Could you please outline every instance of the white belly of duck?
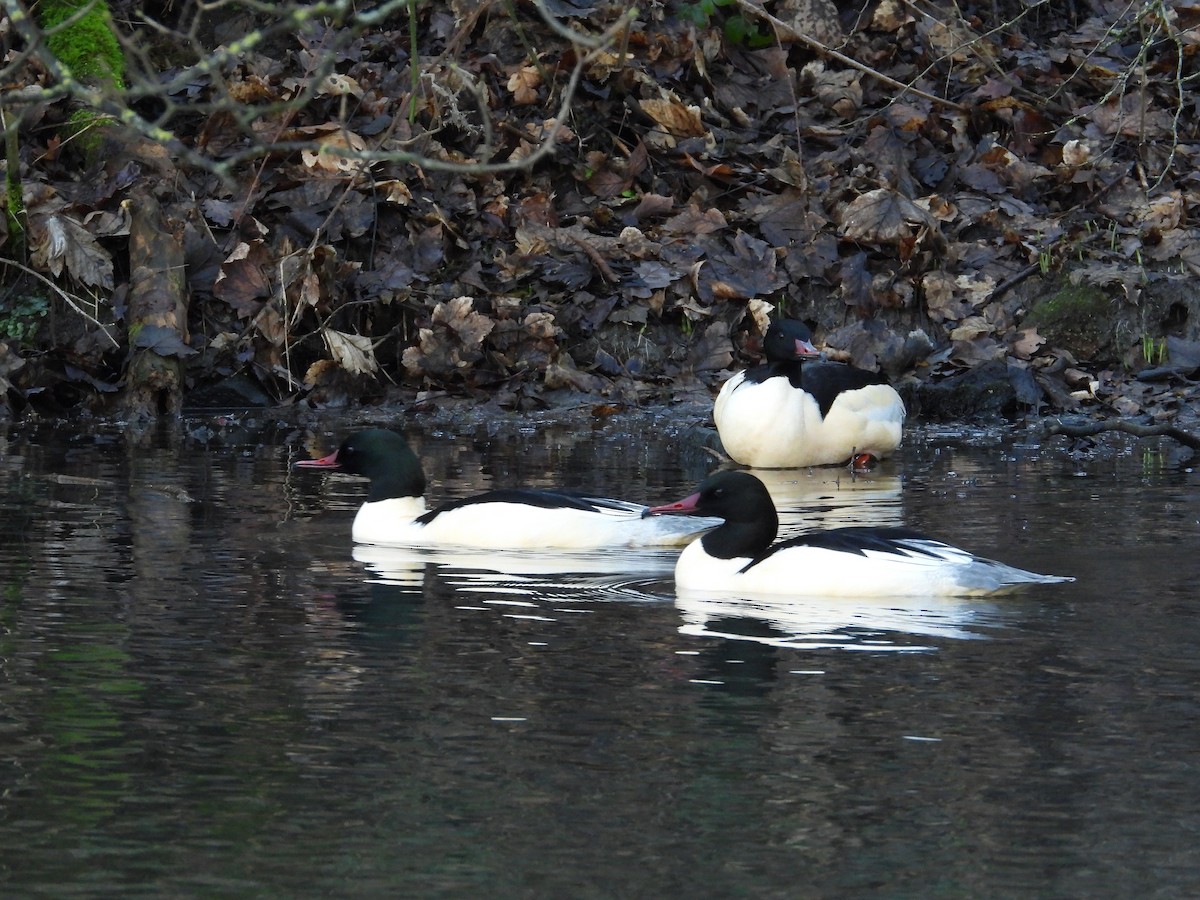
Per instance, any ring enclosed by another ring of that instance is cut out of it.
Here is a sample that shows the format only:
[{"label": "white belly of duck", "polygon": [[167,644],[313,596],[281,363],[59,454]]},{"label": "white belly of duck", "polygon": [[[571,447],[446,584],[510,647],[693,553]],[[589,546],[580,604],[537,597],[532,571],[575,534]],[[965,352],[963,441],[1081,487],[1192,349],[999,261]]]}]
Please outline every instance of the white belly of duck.
[{"label": "white belly of duck", "polygon": [[824,418],[815,399],[810,394],[791,385],[787,378],[773,378],[757,383],[746,382],[741,372],[725,383],[714,405],[714,419],[723,445],[730,458],[743,465],[762,468],[789,468],[844,463],[856,454],[866,453],[881,459],[891,454],[900,444],[905,411],[900,395],[890,385],[880,384],[841,392]]},{"label": "white belly of duck", "polygon": [[356,515],[351,535],[359,543],[435,548],[442,547],[505,550],[585,550],[683,546],[705,530],[719,523],[717,519],[699,520],[680,517],[642,517],[642,506],[606,500],[614,507],[592,510],[533,506],[523,503],[501,502],[474,502],[426,513],[424,502],[409,497],[365,503]]}]

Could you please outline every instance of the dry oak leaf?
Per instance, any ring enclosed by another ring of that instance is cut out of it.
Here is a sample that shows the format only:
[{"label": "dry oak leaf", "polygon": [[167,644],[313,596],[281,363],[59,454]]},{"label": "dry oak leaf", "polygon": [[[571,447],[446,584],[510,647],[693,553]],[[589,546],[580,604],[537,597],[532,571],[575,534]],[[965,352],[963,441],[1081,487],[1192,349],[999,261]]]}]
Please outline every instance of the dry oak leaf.
[{"label": "dry oak leaf", "polygon": [[955,288],[973,307],[977,308],[987,301],[994,291],[997,284],[992,276],[961,274],[955,277]]},{"label": "dry oak leaf", "polygon": [[519,68],[512,74],[507,83],[507,89],[513,93],[514,102],[518,105],[529,105],[537,102],[538,96],[538,88],[541,84],[541,76],[537,68],[530,66]]},{"label": "dry oak leaf", "polygon": [[830,0],[782,0],[776,14],[778,18],[788,24],[795,32],[815,39],[826,46],[838,46],[845,40],[844,33],[840,23],[837,6]]},{"label": "dry oak leaf", "polygon": [[975,307],[956,290],[955,280],[949,273],[942,271],[932,271],[924,275],[921,284],[924,293],[926,312],[936,321],[959,321],[970,315]]},{"label": "dry oak leaf", "polygon": [[756,298],[749,300],[747,305],[747,309],[753,320],[756,328],[759,334],[764,334],[769,327],[770,323],[770,314],[774,309],[774,305],[766,301]]},{"label": "dry oak leaf", "polygon": [[985,363],[995,360],[1003,359],[1006,354],[1006,348],[992,337],[985,335],[980,335],[970,340],[953,340],[951,361],[966,368],[975,368]]},{"label": "dry oak leaf", "polygon": [[616,54],[605,51],[597,51],[588,55],[585,72],[590,79],[604,81],[615,71],[625,70],[636,59],[632,53]]},{"label": "dry oak leaf", "polygon": [[705,266],[693,270],[693,281],[698,297],[707,304],[717,300],[746,300],[771,293],[783,287],[789,281],[786,272],[776,266],[777,256],[773,246],[739,230],[730,242],[730,249],[715,245],[708,249]]},{"label": "dry oak leaf", "polygon": [[969,316],[950,332],[949,336],[951,341],[972,341],[977,338],[990,335],[992,329],[990,324],[981,316]]},{"label": "dry oak leaf", "polygon": [[1104,136],[1120,135],[1127,137],[1137,137],[1144,141],[1167,138],[1172,134],[1172,115],[1165,110],[1143,107],[1144,99],[1137,91],[1123,96],[1111,96],[1104,102],[1082,111]]},{"label": "dry oak leaf", "polygon": [[889,32],[896,32],[906,25],[910,24],[915,20],[906,5],[896,0],[883,0],[873,14],[871,25],[874,29]]},{"label": "dry oak leaf", "polygon": [[472,349],[478,347],[496,326],[493,320],[473,310],[473,298],[469,296],[461,296],[448,301],[439,303],[435,308],[432,318],[433,324],[442,324],[453,330],[465,346]]},{"label": "dry oak leaf", "polygon": [[481,345],[496,326],[493,320],[473,311],[473,299],[467,295],[437,304],[432,315],[431,327],[419,329],[417,345],[408,347],[402,355],[403,366],[412,374],[443,378],[462,373],[481,359],[483,355]]},{"label": "dry oak leaf", "polygon": [[641,109],[673,137],[694,137],[703,136],[706,132],[701,120],[699,107],[685,105],[673,92],[665,91],[661,99],[648,99],[640,101]]},{"label": "dry oak leaf", "polygon": [[347,75],[338,73],[331,73],[325,77],[316,90],[316,96],[339,96],[350,95],[360,99],[363,95],[363,89],[357,80]]},{"label": "dry oak leaf", "polygon": [[13,374],[25,365],[25,361],[15,352],[11,351],[7,344],[0,343],[0,395],[4,394],[13,387],[7,376]]},{"label": "dry oak leaf", "polygon": [[261,241],[256,240],[251,243],[241,241],[222,263],[213,286],[213,295],[235,309],[240,317],[245,318],[257,313],[261,306],[260,299],[270,295],[272,288],[267,272],[272,264]]},{"label": "dry oak leaf", "polygon": [[113,263],[110,255],[83,226],[63,215],[54,214],[43,216],[30,216],[29,224],[31,259],[35,267],[59,277],[65,268],[77,282],[104,290],[113,290]]},{"label": "dry oak leaf", "polygon": [[334,360],[344,369],[352,375],[370,375],[378,371],[378,363],[375,357],[373,343],[370,338],[362,335],[342,332],[325,327],[322,331],[322,336]]},{"label": "dry oak leaf", "polygon": [[398,179],[388,179],[375,182],[372,187],[382,201],[403,206],[409,205],[413,199],[412,193],[406,183]]},{"label": "dry oak leaf", "polygon": [[564,351],[558,353],[546,367],[544,377],[544,386],[550,390],[565,388],[583,392],[599,393],[608,386],[608,382],[600,376],[580,371],[569,354]]},{"label": "dry oak leaf", "polygon": [[1088,163],[1091,157],[1091,152],[1087,142],[1080,140],[1069,140],[1062,147],[1062,165],[1069,168],[1078,168]]},{"label": "dry oak leaf", "polygon": [[913,237],[923,228],[936,229],[936,222],[928,212],[900,193],[887,188],[880,188],[865,193],[849,203],[842,212],[841,231],[842,236],[851,240],[880,244],[894,244]]},{"label": "dry oak leaf", "polygon": [[352,132],[344,130],[340,130],[334,133],[318,138],[316,142],[319,148],[316,152],[306,149],[301,152],[301,159],[306,167],[332,173],[351,173],[360,171],[368,165],[362,158],[355,158],[355,154],[367,150],[367,145],[363,138]]},{"label": "dry oak leaf", "polygon": [[665,231],[675,234],[684,234],[695,235],[710,234],[727,228],[727,222],[723,214],[717,209],[711,208],[702,212],[696,204],[690,204],[683,211],[667,220],[662,226]]},{"label": "dry oak leaf", "polygon": [[251,104],[276,101],[283,99],[267,80],[257,75],[245,75],[239,80],[230,81],[226,86],[229,98],[240,104]]},{"label": "dry oak leaf", "polygon": [[1167,231],[1180,227],[1186,219],[1187,214],[1185,202],[1180,191],[1174,190],[1149,199],[1143,204],[1139,204],[1135,211],[1135,217],[1144,231],[1155,227],[1161,231]]},{"label": "dry oak leaf", "polygon": [[1017,338],[1012,347],[1015,356],[1020,359],[1029,359],[1045,344],[1046,340],[1038,334],[1036,328],[1021,329],[1017,334]]},{"label": "dry oak leaf", "polygon": [[[863,103],[863,90],[859,73],[852,71],[825,71],[821,66],[821,70],[815,73],[812,88],[814,95],[821,104],[844,119],[852,117]],[[810,63],[806,70],[811,66],[819,64]]]},{"label": "dry oak leaf", "polygon": [[693,372],[718,371],[727,368],[733,360],[733,347],[728,324],[723,321],[714,321],[704,331],[698,340],[693,340],[689,347],[688,359]]}]

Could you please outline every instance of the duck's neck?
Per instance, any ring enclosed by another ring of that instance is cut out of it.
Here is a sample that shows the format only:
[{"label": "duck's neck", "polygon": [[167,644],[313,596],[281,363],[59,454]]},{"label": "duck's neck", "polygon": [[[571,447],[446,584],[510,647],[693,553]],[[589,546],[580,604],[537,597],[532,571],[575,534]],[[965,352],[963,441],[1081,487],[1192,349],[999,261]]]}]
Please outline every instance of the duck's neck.
[{"label": "duck's neck", "polygon": [[776,537],[779,519],[772,508],[770,515],[748,522],[727,522],[700,538],[704,549],[709,556],[722,559],[743,558],[754,558],[766,550]]},{"label": "duck's neck", "polygon": [[800,388],[802,383],[802,362],[798,360],[778,360],[767,363],[767,378],[780,377],[786,377],[793,388]]},{"label": "duck's neck", "polygon": [[425,478],[418,468],[415,473],[407,467],[400,467],[384,473],[377,473],[371,478],[366,501],[371,503],[394,499],[407,499],[419,502],[424,507],[423,495],[425,488]]}]

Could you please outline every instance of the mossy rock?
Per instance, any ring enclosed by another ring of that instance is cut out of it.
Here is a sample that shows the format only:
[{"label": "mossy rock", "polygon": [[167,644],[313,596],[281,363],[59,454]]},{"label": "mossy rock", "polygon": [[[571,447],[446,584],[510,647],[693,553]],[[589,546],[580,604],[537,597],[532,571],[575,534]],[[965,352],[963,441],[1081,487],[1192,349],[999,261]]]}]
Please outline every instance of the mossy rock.
[{"label": "mossy rock", "polygon": [[1145,358],[1144,345],[1158,347],[1166,336],[1193,342],[1200,341],[1200,289],[1193,279],[1173,273],[1147,271],[1132,301],[1118,285],[1103,289],[1086,285],[1060,284],[1030,303],[1030,309],[1021,326],[1035,326],[1048,345],[1070,351],[1079,363],[1121,366],[1127,370],[1136,371],[1150,364],[1159,364],[1162,360]]},{"label": "mossy rock", "polygon": [[1107,293],[1091,286],[1068,284],[1037,302],[1026,318],[1024,324],[1035,326],[1038,332],[1050,345],[1066,349],[1081,360],[1094,359],[1111,346],[1118,320],[1116,303]]},{"label": "mossy rock", "polygon": [[42,28],[47,34],[46,43],[51,52],[69,69],[74,77],[87,84],[124,90],[125,61],[122,50],[114,32],[111,16],[107,3],[92,0],[46,0],[39,7],[39,17]]}]

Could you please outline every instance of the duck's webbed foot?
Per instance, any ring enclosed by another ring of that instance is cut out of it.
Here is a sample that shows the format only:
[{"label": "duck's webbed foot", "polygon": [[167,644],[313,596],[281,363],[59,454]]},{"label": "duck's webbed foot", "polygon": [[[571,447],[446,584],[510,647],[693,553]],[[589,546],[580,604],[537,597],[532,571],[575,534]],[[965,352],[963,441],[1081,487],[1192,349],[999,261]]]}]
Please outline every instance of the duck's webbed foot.
[{"label": "duck's webbed foot", "polygon": [[849,468],[853,474],[867,474],[877,466],[879,461],[877,457],[870,453],[864,452],[854,452],[850,459]]}]

